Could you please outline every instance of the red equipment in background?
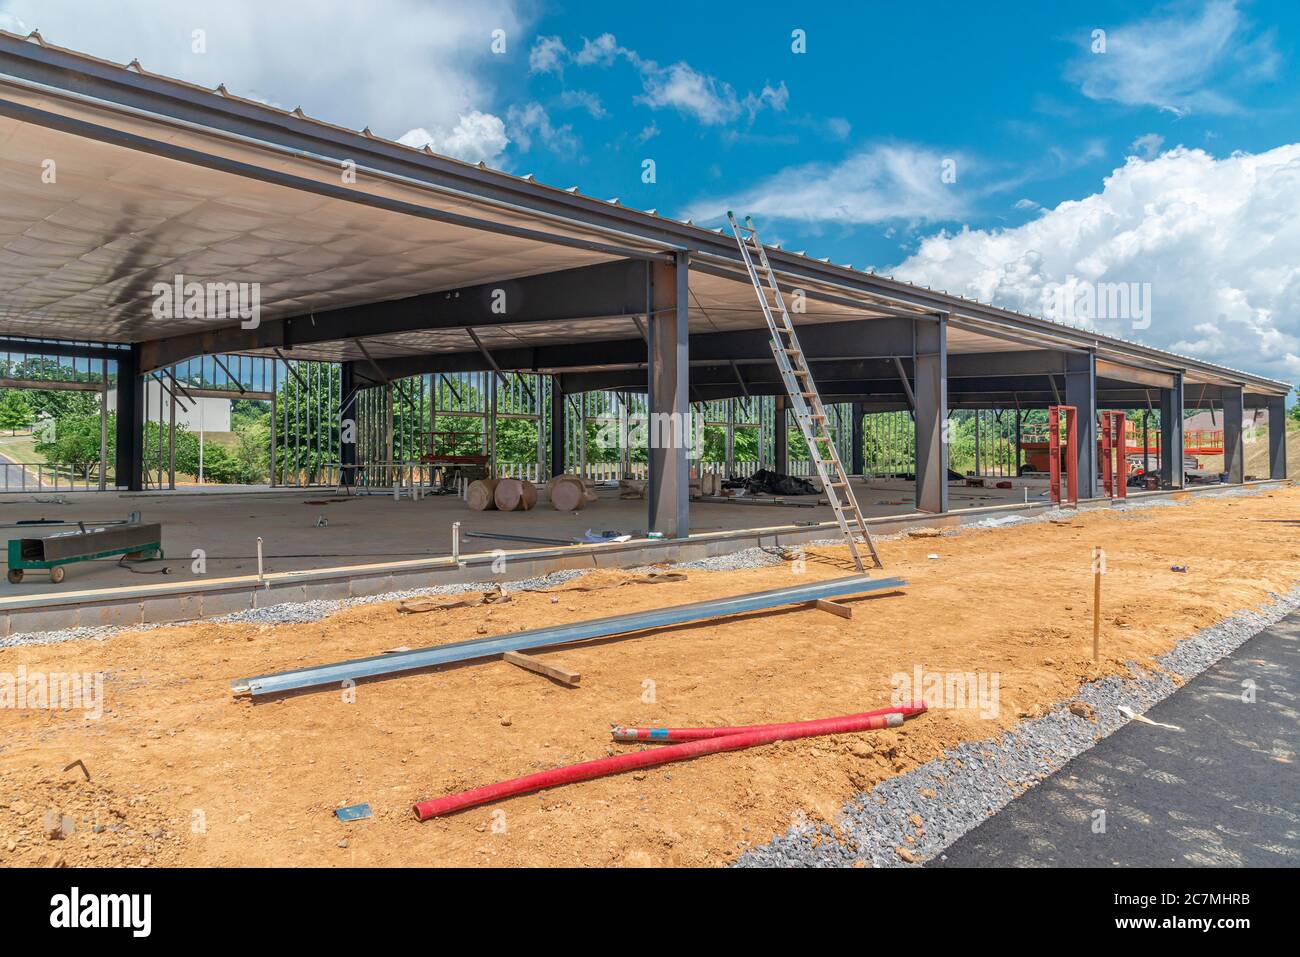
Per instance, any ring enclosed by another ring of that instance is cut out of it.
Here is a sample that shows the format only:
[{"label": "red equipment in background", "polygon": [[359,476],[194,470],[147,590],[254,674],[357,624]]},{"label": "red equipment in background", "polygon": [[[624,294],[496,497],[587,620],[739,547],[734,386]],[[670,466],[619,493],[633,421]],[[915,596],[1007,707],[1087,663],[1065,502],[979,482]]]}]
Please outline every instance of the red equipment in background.
[{"label": "red equipment in background", "polygon": [[1110,498],[1126,498],[1128,474],[1128,465],[1126,451],[1126,437],[1127,419],[1125,413],[1116,411],[1101,411],[1101,475],[1105,497]]},{"label": "red equipment in background", "polygon": [[1065,454],[1065,463],[1067,502],[1078,504],[1078,476],[1077,407],[1064,405],[1050,405],[1048,409],[1048,428],[1051,499],[1058,504],[1062,504],[1062,465],[1060,443],[1060,418],[1062,411],[1065,416],[1067,446]]}]

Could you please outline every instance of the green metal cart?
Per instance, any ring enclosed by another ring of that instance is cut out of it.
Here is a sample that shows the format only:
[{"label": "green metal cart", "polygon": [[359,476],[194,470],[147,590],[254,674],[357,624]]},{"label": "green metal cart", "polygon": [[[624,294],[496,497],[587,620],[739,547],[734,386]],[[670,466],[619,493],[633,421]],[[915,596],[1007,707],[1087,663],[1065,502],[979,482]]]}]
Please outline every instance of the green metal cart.
[{"label": "green metal cart", "polygon": [[48,570],[52,582],[59,583],[65,578],[65,565],[120,555],[139,559],[164,557],[161,542],[161,523],[125,523],[60,533],[42,538],[22,538],[8,540],[8,582],[15,584],[21,583],[27,570]]}]

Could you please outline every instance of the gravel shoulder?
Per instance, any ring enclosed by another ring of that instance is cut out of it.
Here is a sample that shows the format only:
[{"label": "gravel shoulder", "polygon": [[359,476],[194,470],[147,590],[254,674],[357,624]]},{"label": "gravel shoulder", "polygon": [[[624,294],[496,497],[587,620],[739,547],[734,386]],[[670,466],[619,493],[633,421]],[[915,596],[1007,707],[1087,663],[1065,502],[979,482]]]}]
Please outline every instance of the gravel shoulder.
[{"label": "gravel shoulder", "polygon": [[[929,862],[942,866],[1087,866],[1292,865],[1297,854],[1294,756],[1297,735],[1295,641],[1300,629],[1300,587],[1256,610],[1244,611],[1184,639],[1147,669],[1130,662],[1131,677],[1112,676],[1088,683],[1042,718],[1024,721],[1000,739],[962,743],[939,758],[889,780],[847,802],[836,825],[801,826],[741,857],[738,866],[904,866]],[[1114,828],[1143,835],[1132,842],[1088,841],[1095,808],[1114,808]],[[1249,678],[1269,684],[1275,707],[1251,709],[1240,704],[1241,682]],[[1144,795],[1116,794],[1116,779],[1137,772],[1148,787]],[[1178,738],[1127,717],[1120,706],[1146,718],[1184,728]],[[1178,748],[1182,777],[1156,752]],[[1200,793],[1209,770],[1222,779],[1213,797]],[[1211,739],[1218,756],[1200,753],[1199,737]],[[1240,811],[1230,823],[1210,817],[1226,808]],[[1261,821],[1268,826],[1258,840],[1243,828],[1258,829]],[[1242,784],[1253,780],[1255,794],[1237,794]],[[1167,811],[1174,804],[1198,811]],[[1165,826],[1150,832],[1157,819]]]}]

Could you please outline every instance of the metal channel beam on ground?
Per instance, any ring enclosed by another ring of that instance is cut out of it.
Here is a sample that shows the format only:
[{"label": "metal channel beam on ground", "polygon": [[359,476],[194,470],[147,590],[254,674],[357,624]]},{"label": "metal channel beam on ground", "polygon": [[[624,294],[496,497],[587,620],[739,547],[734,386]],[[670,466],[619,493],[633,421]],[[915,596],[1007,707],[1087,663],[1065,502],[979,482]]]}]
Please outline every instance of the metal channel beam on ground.
[{"label": "metal channel beam on ground", "polygon": [[329,685],[491,657],[510,651],[519,651],[650,630],[704,620],[839,597],[904,587],[906,582],[899,579],[874,579],[864,576],[854,576],[707,601],[520,632],[498,637],[473,640],[236,680],[232,684],[232,693],[257,697]]}]

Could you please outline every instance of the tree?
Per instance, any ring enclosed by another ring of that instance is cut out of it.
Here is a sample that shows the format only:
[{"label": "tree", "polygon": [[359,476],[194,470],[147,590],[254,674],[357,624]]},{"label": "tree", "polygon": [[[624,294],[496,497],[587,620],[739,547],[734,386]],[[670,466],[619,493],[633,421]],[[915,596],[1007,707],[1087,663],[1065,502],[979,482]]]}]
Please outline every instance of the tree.
[{"label": "tree", "polygon": [[[97,412],[90,415],[71,415],[56,419],[42,420],[41,425],[34,432],[36,439],[34,447],[50,465],[67,467],[76,475],[89,475],[90,466],[97,466],[100,455],[101,427],[100,416]],[[109,436],[114,434],[110,425]]]},{"label": "tree", "polygon": [[15,389],[5,391],[0,401],[0,428],[9,429],[13,435],[19,429],[28,426],[33,420],[33,412],[23,392]]}]

